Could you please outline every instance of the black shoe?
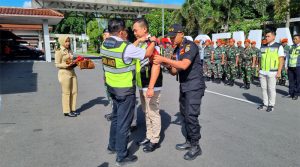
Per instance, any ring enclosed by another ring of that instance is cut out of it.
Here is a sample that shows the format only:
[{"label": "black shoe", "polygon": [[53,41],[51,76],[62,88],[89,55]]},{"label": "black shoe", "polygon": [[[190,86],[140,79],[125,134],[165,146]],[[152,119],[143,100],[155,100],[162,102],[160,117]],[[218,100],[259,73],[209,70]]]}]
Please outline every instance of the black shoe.
[{"label": "black shoe", "polygon": [[261,110],[267,109],[267,106],[265,105],[261,105],[256,109]]},{"label": "black shoe", "polygon": [[115,152],[115,149],[113,149],[108,146],[107,149],[107,153],[110,154],[115,154],[116,150]]},{"label": "black shoe", "polygon": [[137,126],[135,125],[136,126],[131,126],[130,128],[130,132],[132,132],[136,130],[137,130]]},{"label": "black shoe", "polygon": [[146,138],[145,139],[139,142],[137,142],[137,146],[138,145],[140,146],[145,145],[150,142],[150,140]]},{"label": "black shoe", "polygon": [[176,147],[176,149],[181,151],[184,150],[190,149],[192,147],[190,143],[190,142],[187,141],[187,142],[181,144],[177,144]]},{"label": "black shoe", "polygon": [[72,111],[70,112],[76,115],[80,115],[80,112],[74,111]]},{"label": "black shoe", "polygon": [[216,81],[217,84],[220,84],[221,83],[221,79],[219,78],[217,78]]},{"label": "black shoe", "polygon": [[206,81],[210,81],[211,80],[210,77],[206,77]]},{"label": "black shoe", "polygon": [[244,84],[239,87],[241,88],[246,88],[247,83],[246,85],[244,82]]},{"label": "black shoe", "polygon": [[292,97],[292,100],[297,100],[298,98],[298,96],[296,95]]},{"label": "black shoe", "polygon": [[234,86],[234,80],[231,80],[229,86],[232,86],[230,87]]},{"label": "black shoe", "polygon": [[269,112],[273,111],[274,109],[274,107],[272,106],[268,106],[266,111]]},{"label": "black shoe", "polygon": [[202,154],[202,151],[199,145],[195,146],[192,146],[188,152],[184,155],[184,159],[187,160],[193,160],[198,156]]},{"label": "black shoe", "polygon": [[250,84],[249,83],[245,85],[247,86],[244,88],[249,89],[250,89]]},{"label": "black shoe", "polygon": [[128,156],[122,159],[117,158],[116,161],[116,165],[118,166],[122,166],[136,162],[138,160],[137,156],[133,155],[128,155]]},{"label": "black shoe", "polygon": [[159,144],[160,143],[151,143],[150,141],[150,143],[146,145],[143,149],[144,152],[147,153],[152,152],[156,149],[160,147]]},{"label": "black shoe", "polygon": [[78,116],[71,112],[69,113],[64,113],[64,116],[69,117],[76,117]]},{"label": "black shoe", "polygon": [[108,120],[106,121],[111,121],[112,117],[112,116],[111,112],[110,114],[106,114],[104,117]]}]

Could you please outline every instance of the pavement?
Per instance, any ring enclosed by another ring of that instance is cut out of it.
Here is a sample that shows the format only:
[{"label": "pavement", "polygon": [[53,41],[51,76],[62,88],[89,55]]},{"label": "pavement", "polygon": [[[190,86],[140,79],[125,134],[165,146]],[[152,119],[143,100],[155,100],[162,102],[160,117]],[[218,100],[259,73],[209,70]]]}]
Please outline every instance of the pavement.
[{"label": "pavement", "polygon": [[[61,90],[57,77],[57,70],[53,64],[40,61],[12,62],[0,63],[0,167],[108,167],[115,166],[115,155],[110,155],[106,153],[110,123],[103,116],[111,111],[103,84],[103,76],[102,69],[98,59],[94,59],[97,68],[93,70],[76,70],[78,78],[79,92],[77,105],[81,115],[75,118],[67,118],[63,116],[61,106]],[[145,118],[140,106],[139,96],[137,98],[138,120],[138,129],[130,135],[129,151],[138,156],[138,162],[128,166],[139,167],[244,167],[300,167],[300,102],[286,98],[288,87],[278,86],[275,110],[269,113],[257,110],[257,104],[261,103],[261,89],[252,84],[250,90],[241,89],[237,86],[231,87],[213,83],[207,81],[207,89],[202,101],[200,120],[202,137],[200,143],[204,153],[193,161],[186,161],[182,158],[185,152],[175,150],[175,145],[184,141],[181,128],[178,104],[179,86],[174,77],[164,73],[164,84],[160,104],[162,120],[161,147],[152,153],[145,153],[134,143],[145,137]],[[235,84],[240,85],[242,81],[238,80]]]}]

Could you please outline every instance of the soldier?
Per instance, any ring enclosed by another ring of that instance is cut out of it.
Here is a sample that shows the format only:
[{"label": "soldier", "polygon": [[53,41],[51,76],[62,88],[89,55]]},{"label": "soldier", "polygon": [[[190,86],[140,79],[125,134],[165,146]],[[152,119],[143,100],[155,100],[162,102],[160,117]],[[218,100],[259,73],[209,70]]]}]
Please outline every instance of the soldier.
[{"label": "soldier", "polygon": [[[239,58],[237,70],[237,76],[239,80],[242,76],[241,63],[241,59]],[[237,47],[239,51],[240,56],[243,52],[244,50],[244,47],[242,45],[242,41],[238,41],[237,43]]]},{"label": "soldier", "polygon": [[212,66],[211,61],[214,53],[213,48],[209,45],[211,45],[211,41],[209,39],[205,41],[204,48],[204,60],[203,64],[204,76],[206,77],[206,81],[210,81],[211,80],[212,72]]},{"label": "soldier", "polygon": [[[282,71],[281,78],[279,80],[278,84],[284,86],[285,86],[286,81],[288,80],[287,69],[286,70],[287,63],[284,63],[286,64],[282,67]],[[288,58],[291,47],[288,44],[288,40],[287,38],[283,38],[282,40],[281,38],[281,45],[283,46],[284,50],[285,58],[285,62],[287,62],[286,59],[287,56]]]},{"label": "soldier", "polygon": [[242,76],[243,82],[244,84],[240,87],[243,88],[250,89],[250,84],[252,73],[252,69],[255,65],[255,52],[250,46],[250,40],[248,39],[244,40],[245,48],[243,52],[240,57],[241,58],[242,66]]},{"label": "soldier", "polygon": [[164,57],[166,57],[171,58],[173,55],[174,48],[173,50],[172,46],[170,42],[166,42],[166,49],[165,47]]},{"label": "soldier", "polygon": [[173,60],[163,57],[156,55],[153,62],[159,64],[164,63],[170,66],[169,70],[172,75],[179,74],[180,88],[180,97],[179,101],[180,105],[180,112],[182,115],[184,120],[183,127],[186,132],[186,142],[176,145],[176,150],[189,150],[184,156],[184,160],[194,160],[198,156],[202,154],[202,151],[199,144],[199,141],[201,137],[200,131],[201,127],[199,123],[199,118],[200,113],[201,101],[205,91],[205,84],[203,76],[202,65],[200,61],[199,51],[196,45],[191,41],[184,39],[183,27],[178,24],[174,24],[169,30],[168,36],[170,36],[172,41],[176,46],[175,50],[178,54],[178,60]]},{"label": "soldier", "polygon": [[251,48],[252,48],[254,52],[256,57],[255,62],[255,66],[252,67],[252,74],[251,81],[253,82],[255,78],[259,77],[258,76],[258,71],[260,70],[256,67],[258,67],[258,63],[257,58],[260,54],[260,50],[256,47],[256,41],[252,41],[251,44]]},{"label": "soldier", "polygon": [[235,40],[231,38],[231,39],[227,40],[229,41],[228,47],[226,53],[227,64],[226,69],[227,85],[232,86],[234,85],[234,81],[236,77],[236,68],[238,64],[239,54],[239,50],[234,46]]},{"label": "soldier", "polygon": [[221,79],[223,74],[223,70],[222,65],[224,65],[225,53],[224,49],[222,47],[222,40],[218,39],[220,40],[217,40],[217,47],[215,48],[214,55],[212,57],[212,63],[214,76],[215,82],[219,84],[220,82],[221,84]]}]

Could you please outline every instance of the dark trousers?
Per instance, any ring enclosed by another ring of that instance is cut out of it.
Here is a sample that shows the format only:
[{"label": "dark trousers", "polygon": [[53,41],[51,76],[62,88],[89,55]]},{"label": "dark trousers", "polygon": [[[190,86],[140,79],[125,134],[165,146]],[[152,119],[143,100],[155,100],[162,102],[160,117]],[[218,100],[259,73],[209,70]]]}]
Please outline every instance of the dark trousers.
[{"label": "dark trousers", "polygon": [[121,159],[125,158],[128,154],[127,145],[128,145],[129,135],[129,131],[131,123],[133,119],[135,106],[135,102],[136,98],[135,95],[122,96],[118,96],[112,95],[111,96],[113,103],[113,108],[111,124],[110,130],[109,145],[110,149],[115,149],[117,153],[117,157]]},{"label": "dark trousers", "polygon": [[289,87],[289,94],[292,96],[297,95],[295,96],[300,96],[300,67],[288,67],[288,71]]},{"label": "dark trousers", "polygon": [[190,142],[191,142],[192,145],[199,145],[199,141],[201,137],[200,131],[201,127],[199,123],[198,117],[200,114],[200,107],[202,98],[204,94],[204,89],[197,89],[199,90],[195,90],[186,92],[180,92],[180,96],[179,100],[180,104],[180,113],[182,114],[183,118],[183,122],[182,126],[186,133],[186,140]]}]

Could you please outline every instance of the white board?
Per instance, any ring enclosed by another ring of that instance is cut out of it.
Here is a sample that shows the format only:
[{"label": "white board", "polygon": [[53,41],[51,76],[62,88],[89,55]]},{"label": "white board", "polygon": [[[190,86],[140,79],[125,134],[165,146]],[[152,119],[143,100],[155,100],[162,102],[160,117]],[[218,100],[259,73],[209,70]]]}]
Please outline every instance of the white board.
[{"label": "white board", "polygon": [[249,39],[252,41],[256,41],[256,47],[260,49],[261,48],[262,34],[262,30],[250,30],[248,38]]},{"label": "white board", "polygon": [[239,31],[237,32],[233,32],[233,37],[232,37],[235,41],[235,45],[238,46],[236,45],[238,41],[242,41],[242,45],[244,48],[245,35],[243,31]]},{"label": "white board", "polygon": [[290,32],[289,28],[278,28],[276,31],[276,36],[275,41],[279,43],[281,42],[279,41],[283,38],[287,38],[288,40],[288,45],[293,45],[292,37]]},{"label": "white board", "polygon": [[215,44],[218,39],[226,39],[231,38],[231,33],[220,33],[216,34],[212,34],[212,41],[214,41],[214,46],[217,45]]},{"label": "white board", "polygon": [[204,43],[207,39],[211,40],[209,36],[205,34],[199,34],[195,39],[195,40],[199,40],[201,42],[199,43]]}]

